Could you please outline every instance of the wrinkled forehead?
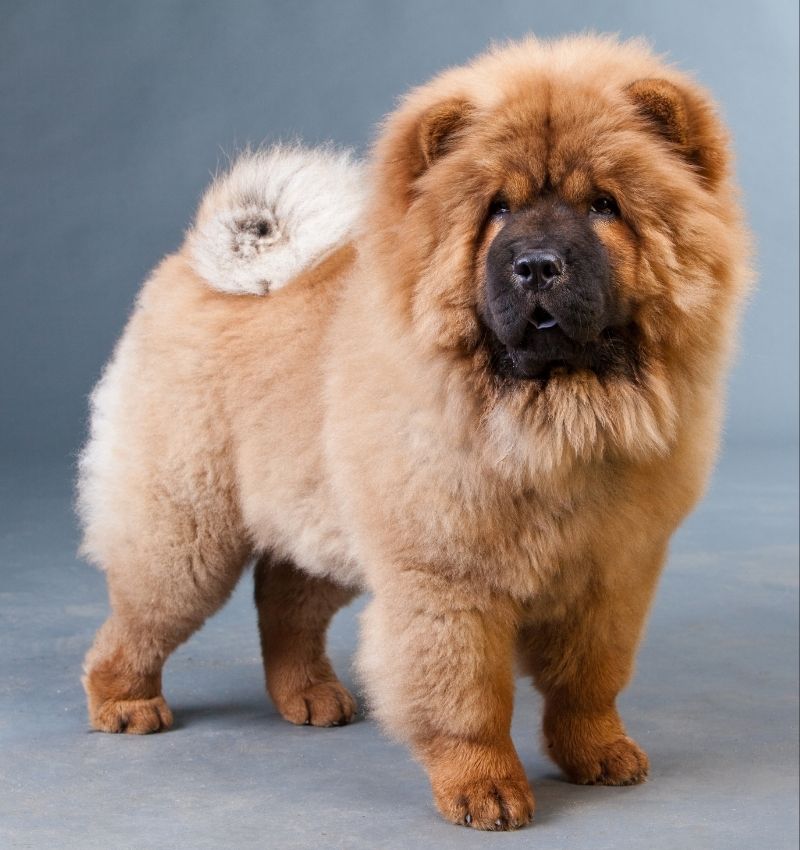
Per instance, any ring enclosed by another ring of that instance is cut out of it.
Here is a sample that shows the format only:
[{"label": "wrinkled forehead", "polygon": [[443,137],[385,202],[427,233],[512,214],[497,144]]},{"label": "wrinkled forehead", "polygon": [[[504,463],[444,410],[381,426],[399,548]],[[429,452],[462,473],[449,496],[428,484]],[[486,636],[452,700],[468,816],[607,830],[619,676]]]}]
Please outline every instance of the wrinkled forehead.
[{"label": "wrinkled forehead", "polygon": [[547,191],[555,191],[565,197],[581,197],[594,188],[622,180],[626,169],[626,135],[631,133],[627,117],[612,97],[601,88],[583,84],[532,78],[525,89],[507,96],[488,113],[472,138],[477,163],[503,179],[503,187],[513,201],[521,201]]}]

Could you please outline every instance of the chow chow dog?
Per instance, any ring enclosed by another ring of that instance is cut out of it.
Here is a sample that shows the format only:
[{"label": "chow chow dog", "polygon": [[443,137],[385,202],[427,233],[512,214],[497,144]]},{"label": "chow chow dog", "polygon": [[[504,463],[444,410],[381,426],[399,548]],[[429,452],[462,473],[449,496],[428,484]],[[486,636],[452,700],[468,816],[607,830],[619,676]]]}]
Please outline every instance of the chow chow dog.
[{"label": "chow chow dog", "polygon": [[[91,434],[80,465],[79,506],[85,529],[83,552],[106,571],[112,611],[86,658],[84,679],[92,725],[100,731],[146,733],[171,725],[160,676],[167,656],[224,603],[249,561],[255,559],[255,592],[267,688],[279,712],[292,723],[333,726],[351,721],[357,707],[325,656],[325,631],[334,613],[363,589],[373,596],[363,617],[358,664],[370,705],[387,731],[407,741],[428,772],[436,805],[447,820],[487,830],[518,828],[531,820],[535,800],[510,736],[516,662],[544,696],[543,731],[548,753],[574,783],[625,785],[643,781],[649,769],[645,752],[627,735],[614,701],[626,684],[671,534],[701,495],[714,460],[723,412],[724,382],[740,306],[750,281],[747,235],[732,174],[727,134],[706,91],[638,43],[585,35],[547,43],[532,38],[497,48],[411,92],[383,125],[370,157],[363,203],[356,182],[312,211],[320,231],[270,282],[269,251],[279,248],[280,207],[264,229],[247,209],[268,203],[247,181],[270,183],[245,170],[229,205],[212,191],[183,249],[164,260],[144,286],[131,319],[93,396]],[[300,217],[332,183],[309,173],[290,203]],[[237,244],[254,262],[236,267]]]}]

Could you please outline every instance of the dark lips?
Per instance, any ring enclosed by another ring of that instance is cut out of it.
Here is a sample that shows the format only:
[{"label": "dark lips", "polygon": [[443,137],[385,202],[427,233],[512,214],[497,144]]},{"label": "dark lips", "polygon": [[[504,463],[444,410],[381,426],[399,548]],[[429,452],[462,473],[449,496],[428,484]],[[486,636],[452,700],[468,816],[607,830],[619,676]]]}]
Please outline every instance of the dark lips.
[{"label": "dark lips", "polygon": [[585,358],[582,355],[583,346],[570,339],[558,325],[557,321],[549,314],[545,316],[536,316],[530,320],[530,326],[519,346],[505,346],[489,328],[488,330],[492,362],[496,372],[502,376],[527,379],[543,378],[556,366],[580,366]]},{"label": "dark lips", "polygon": [[514,367],[514,371],[518,377],[539,378],[547,374],[553,367],[567,365],[575,361],[575,346],[557,325],[552,318],[546,327],[541,324],[530,334],[536,338],[523,347],[507,349],[509,357]]},{"label": "dark lips", "polygon": [[535,325],[531,320],[523,338],[517,346],[503,344],[490,327],[484,324],[486,334],[485,338],[493,371],[498,377],[521,380],[546,380],[554,369],[578,370],[587,369],[601,376],[611,374],[622,375],[635,380],[642,355],[637,327],[633,324],[606,328],[594,341],[583,342],[570,338],[550,315],[550,319],[537,316]]}]

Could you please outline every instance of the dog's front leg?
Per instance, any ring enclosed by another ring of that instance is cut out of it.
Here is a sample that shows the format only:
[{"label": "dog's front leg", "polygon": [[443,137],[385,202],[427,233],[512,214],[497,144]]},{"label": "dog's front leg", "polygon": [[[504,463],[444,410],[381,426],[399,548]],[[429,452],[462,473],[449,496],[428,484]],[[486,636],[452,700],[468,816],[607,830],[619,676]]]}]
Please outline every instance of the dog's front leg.
[{"label": "dog's front leg", "polygon": [[632,537],[627,542],[628,550],[605,554],[596,550],[592,564],[592,583],[563,615],[525,625],[520,633],[520,657],[545,699],[543,729],[549,754],[571,781],[582,784],[629,785],[645,781],[649,768],[648,756],[627,734],[616,707],[617,696],[631,677],[635,653],[666,552],[664,540],[643,541],[639,546]]},{"label": "dog's front leg", "polygon": [[448,820],[481,829],[500,830],[519,828],[530,821],[535,802],[510,736],[513,701],[513,649],[519,620],[517,608],[509,599],[430,570],[405,569],[384,578],[364,616],[360,661],[377,715],[389,732],[407,739],[428,771],[437,807]]}]

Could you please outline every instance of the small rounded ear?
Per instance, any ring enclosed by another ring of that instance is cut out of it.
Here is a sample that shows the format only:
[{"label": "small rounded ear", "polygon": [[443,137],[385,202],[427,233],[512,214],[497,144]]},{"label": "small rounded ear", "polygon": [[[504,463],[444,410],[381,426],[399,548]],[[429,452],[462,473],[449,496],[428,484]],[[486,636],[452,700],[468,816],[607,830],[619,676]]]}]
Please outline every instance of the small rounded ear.
[{"label": "small rounded ear", "polygon": [[659,132],[676,145],[684,146],[688,143],[689,123],[682,95],[678,88],[670,82],[660,79],[642,79],[630,84],[626,90],[636,105],[641,115],[651,121]]},{"label": "small rounded ear", "polygon": [[381,199],[380,209],[400,214],[408,208],[415,195],[415,183],[429,168],[457,145],[459,135],[472,122],[475,109],[467,99],[457,92],[438,94],[424,88],[411,93],[386,121],[373,149],[373,197]]},{"label": "small rounded ear", "polygon": [[474,110],[473,106],[465,100],[459,99],[455,99],[432,106],[420,119],[417,136],[420,150],[425,168],[429,167],[450,149],[454,141],[454,137],[468,124]]},{"label": "small rounded ear", "polygon": [[728,172],[727,137],[710,103],[699,92],[681,88],[672,82],[664,79],[640,79],[627,86],[626,93],[633,102],[641,116],[649,122],[654,130],[675,146],[686,159],[694,165],[711,187],[715,186]]}]

